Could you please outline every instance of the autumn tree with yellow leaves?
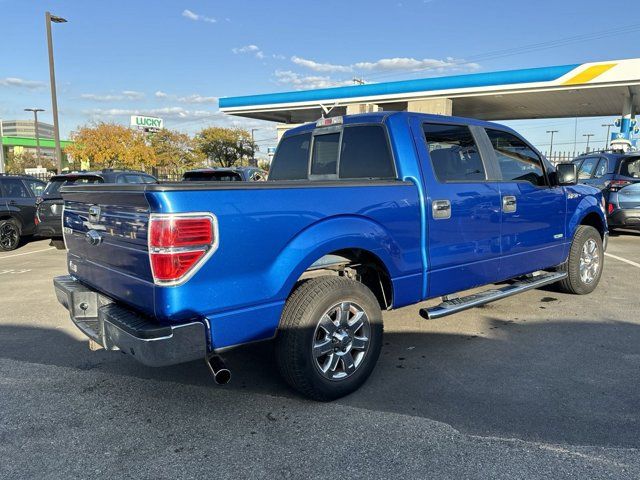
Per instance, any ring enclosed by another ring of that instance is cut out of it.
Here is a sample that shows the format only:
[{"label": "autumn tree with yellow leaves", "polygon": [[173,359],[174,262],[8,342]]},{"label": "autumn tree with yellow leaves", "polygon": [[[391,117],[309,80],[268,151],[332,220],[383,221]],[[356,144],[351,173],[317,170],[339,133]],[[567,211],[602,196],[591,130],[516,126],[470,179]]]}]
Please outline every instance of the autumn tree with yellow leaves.
[{"label": "autumn tree with yellow leaves", "polygon": [[196,148],[194,140],[187,134],[172,130],[167,129],[163,129],[149,136],[149,142],[156,155],[156,165],[169,171],[174,172],[181,172],[201,165],[204,160],[204,155]]},{"label": "autumn tree with yellow leaves", "polygon": [[147,141],[144,133],[121,125],[110,123],[99,123],[93,126],[86,126],[82,127],[71,135],[72,143],[64,149],[76,169],[81,167],[82,162],[88,162],[91,169],[115,168],[147,170],[156,165],[156,154],[153,148]]}]

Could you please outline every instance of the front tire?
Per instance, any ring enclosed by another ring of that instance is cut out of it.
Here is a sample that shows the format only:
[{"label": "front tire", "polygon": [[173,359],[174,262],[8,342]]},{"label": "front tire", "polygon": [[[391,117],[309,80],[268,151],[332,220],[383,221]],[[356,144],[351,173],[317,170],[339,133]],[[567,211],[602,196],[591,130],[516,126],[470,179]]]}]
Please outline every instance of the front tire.
[{"label": "front tire", "polygon": [[382,315],[378,301],[371,291],[361,283],[341,277],[325,276],[311,279],[300,284],[291,295],[285,305],[276,342],[276,359],[281,376],[295,389],[309,398],[320,401],[329,401],[352,393],[362,385],[373,371],[381,350],[383,330]]},{"label": "front tire", "polygon": [[599,232],[593,227],[585,225],[580,225],[577,229],[572,242],[568,259],[565,263],[560,266],[558,270],[567,272],[567,277],[557,284],[562,292],[582,295],[590,293],[596,288],[600,280],[604,263],[604,254],[602,240]]},{"label": "front tire", "polygon": [[20,226],[14,219],[10,219],[0,221],[0,251],[11,251],[17,248],[20,242]]}]

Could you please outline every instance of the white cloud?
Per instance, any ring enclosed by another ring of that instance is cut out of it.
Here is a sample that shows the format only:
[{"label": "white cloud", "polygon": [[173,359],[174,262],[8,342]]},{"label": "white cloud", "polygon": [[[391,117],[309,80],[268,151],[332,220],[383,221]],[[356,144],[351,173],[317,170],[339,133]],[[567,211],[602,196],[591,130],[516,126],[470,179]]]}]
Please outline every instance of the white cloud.
[{"label": "white cloud", "polygon": [[214,118],[221,114],[217,111],[201,110],[192,110],[177,106],[169,107],[150,109],[134,109],[124,108],[102,109],[93,109],[85,111],[84,113],[98,119],[102,118],[119,117],[123,117],[141,114],[184,121],[201,119]]},{"label": "white cloud", "polygon": [[447,58],[442,60],[425,58],[426,59],[418,59],[407,57],[403,57],[385,58],[374,61],[357,62],[352,64],[345,65],[317,62],[313,60],[302,58],[294,55],[290,60],[297,65],[318,72],[359,72],[363,71],[372,72],[393,72],[426,70],[441,73],[445,72],[477,70],[480,66],[476,63],[468,63],[461,59]]},{"label": "white cloud", "polygon": [[15,87],[20,88],[33,89],[37,89],[42,88],[47,85],[44,82],[24,79],[15,77],[7,77],[3,78],[0,78],[0,86]]},{"label": "white cloud", "polygon": [[264,52],[256,45],[252,44],[241,47],[237,47],[230,50],[235,54],[252,54],[259,59],[263,59],[265,56]]},{"label": "white cloud", "polygon": [[475,63],[466,63],[462,60],[458,60],[453,58],[448,58],[443,60],[431,59],[418,59],[403,57],[396,57],[394,58],[381,59],[374,62],[360,62],[353,64],[353,68],[357,70],[376,71],[406,71],[429,70],[439,72],[467,70],[475,70],[479,68],[479,65]]},{"label": "white cloud", "polygon": [[215,23],[218,21],[214,18],[210,17],[204,15],[198,14],[188,9],[186,9],[182,12],[182,16],[190,20],[195,21],[201,21],[209,23]]},{"label": "white cloud", "polygon": [[296,56],[292,56],[291,61],[295,64],[312,70],[318,72],[352,72],[352,67],[348,65],[339,65],[327,63],[320,63],[312,60],[306,59]]},{"label": "white cloud", "polygon": [[89,100],[101,102],[106,102],[128,100],[141,100],[145,97],[144,93],[131,90],[125,90],[120,93],[112,94],[104,94],[84,93],[79,96],[85,100]]},{"label": "white cloud", "polygon": [[166,98],[168,96],[167,93],[159,90],[155,92],[154,96],[157,98]]},{"label": "white cloud", "polygon": [[312,75],[306,76],[288,70],[284,71],[279,70],[274,73],[276,83],[283,85],[289,85],[297,89],[311,89],[332,87],[339,86],[352,85],[352,80],[335,80],[327,76]]},{"label": "white cloud", "polygon": [[130,90],[126,90],[122,92],[122,95],[126,98],[132,100],[139,100],[143,98],[144,98],[144,93]]},{"label": "white cloud", "polygon": [[193,104],[208,104],[206,103],[214,104],[218,104],[218,97],[210,96],[204,96],[197,94],[193,94],[191,95],[177,98],[179,102]]}]

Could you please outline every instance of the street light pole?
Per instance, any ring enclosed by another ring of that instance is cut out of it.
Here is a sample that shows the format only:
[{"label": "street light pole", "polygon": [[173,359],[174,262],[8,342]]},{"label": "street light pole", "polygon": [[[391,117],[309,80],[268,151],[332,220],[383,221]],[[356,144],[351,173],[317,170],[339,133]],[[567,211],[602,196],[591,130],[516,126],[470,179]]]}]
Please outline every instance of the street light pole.
[{"label": "street light pole", "polygon": [[600,125],[603,127],[607,127],[607,132],[605,142],[605,150],[608,146],[610,141],[610,128],[614,126],[614,124],[609,123],[608,124],[604,124]]},{"label": "street light pole", "polygon": [[41,161],[41,154],[39,134],[38,117],[38,112],[42,112],[46,110],[38,108],[25,108],[24,111],[28,111],[33,112],[34,116],[35,133],[36,145],[36,157],[39,163]]},{"label": "street light pole", "polygon": [[50,76],[50,80],[52,104],[52,109],[54,129],[55,153],[58,173],[62,173],[62,155],[60,141],[58,113],[54,65],[53,48],[51,28],[51,23],[65,23],[68,21],[61,17],[56,16],[47,11],[45,14],[45,18],[47,38]]},{"label": "street light pole", "polygon": [[588,134],[583,134],[583,137],[587,137],[586,152],[584,153],[589,153],[589,145],[590,137],[594,136],[594,134],[590,133]]},{"label": "street light pole", "polygon": [[557,131],[559,130],[548,130],[550,131],[546,131],[546,133],[550,133],[551,135],[549,152],[549,156],[551,157],[553,153],[553,142],[554,134],[559,132]]}]

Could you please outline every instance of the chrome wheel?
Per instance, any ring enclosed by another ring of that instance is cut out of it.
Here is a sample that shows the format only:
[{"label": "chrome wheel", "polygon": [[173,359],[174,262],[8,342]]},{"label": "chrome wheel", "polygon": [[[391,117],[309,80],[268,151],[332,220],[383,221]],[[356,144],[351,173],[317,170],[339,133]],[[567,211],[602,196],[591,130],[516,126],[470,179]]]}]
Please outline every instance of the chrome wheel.
[{"label": "chrome wheel", "polygon": [[362,363],[369,348],[371,332],[371,327],[366,313],[363,308],[353,302],[341,302],[328,309],[321,317],[315,330],[312,351],[315,365],[324,377],[331,380],[342,380],[352,375]]},{"label": "chrome wheel", "polygon": [[600,265],[600,257],[598,245],[594,239],[590,238],[583,244],[580,257],[579,268],[581,281],[586,284],[592,283],[599,273]]},{"label": "chrome wheel", "polygon": [[14,223],[8,222],[4,222],[0,227],[0,246],[5,250],[12,250],[18,245],[20,236],[18,229]]}]

